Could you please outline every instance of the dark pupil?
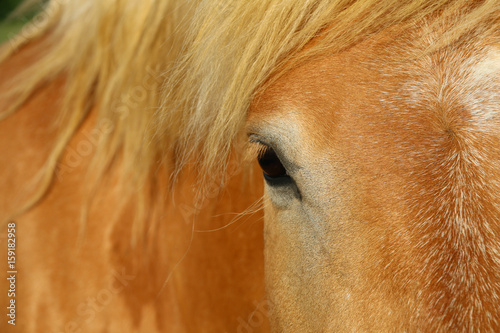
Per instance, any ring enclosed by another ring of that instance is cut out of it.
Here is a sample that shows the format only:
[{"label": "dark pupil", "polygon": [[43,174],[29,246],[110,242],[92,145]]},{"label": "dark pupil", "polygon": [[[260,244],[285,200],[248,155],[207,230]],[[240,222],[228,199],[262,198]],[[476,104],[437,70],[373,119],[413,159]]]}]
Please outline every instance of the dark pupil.
[{"label": "dark pupil", "polygon": [[275,152],[272,148],[268,147],[259,157],[258,161],[262,169],[265,174],[271,177],[275,177],[286,176],[287,172],[277,156]]}]

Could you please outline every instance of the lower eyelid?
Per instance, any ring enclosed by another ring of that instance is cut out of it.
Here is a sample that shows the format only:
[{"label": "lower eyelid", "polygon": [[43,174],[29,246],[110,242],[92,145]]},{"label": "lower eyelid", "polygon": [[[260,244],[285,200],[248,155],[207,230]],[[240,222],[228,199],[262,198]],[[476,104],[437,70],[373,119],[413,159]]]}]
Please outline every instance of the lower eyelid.
[{"label": "lower eyelid", "polygon": [[279,182],[292,181],[291,177],[288,174],[288,173],[285,175],[284,176],[272,177],[263,172],[263,175],[266,180],[266,181],[273,182]]},{"label": "lower eyelid", "polygon": [[302,202],[302,195],[300,190],[293,179],[291,177],[287,176],[273,178],[269,178],[264,175],[265,180],[269,188],[273,191],[281,191],[275,194],[283,199],[289,196],[289,199],[294,198]]}]

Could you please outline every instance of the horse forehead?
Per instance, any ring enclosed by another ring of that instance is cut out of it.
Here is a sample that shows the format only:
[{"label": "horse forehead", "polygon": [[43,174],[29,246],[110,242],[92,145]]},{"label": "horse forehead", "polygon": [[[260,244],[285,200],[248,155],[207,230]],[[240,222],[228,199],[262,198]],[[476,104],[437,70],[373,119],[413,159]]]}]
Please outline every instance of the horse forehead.
[{"label": "horse forehead", "polygon": [[277,80],[258,96],[250,109],[249,121],[255,123],[263,122],[272,123],[271,119],[279,119],[282,129],[288,125],[304,129],[308,126],[297,126],[297,121],[307,124],[316,123],[328,126],[337,123],[343,112],[367,112],[370,106],[379,107],[379,112],[384,109],[387,116],[401,117],[394,110],[409,107],[434,116],[439,112],[457,117],[465,117],[470,121],[487,127],[490,120],[495,117],[500,106],[498,96],[499,89],[498,74],[500,70],[500,48],[496,46],[482,46],[478,44],[468,48],[440,51],[418,57],[423,47],[391,41],[369,41],[358,45],[344,52],[323,57],[309,62],[288,72]]},{"label": "horse forehead", "polygon": [[471,67],[474,74],[474,78],[479,81],[484,81],[484,79],[496,74],[500,73],[500,46],[496,45],[488,48],[483,58]]}]

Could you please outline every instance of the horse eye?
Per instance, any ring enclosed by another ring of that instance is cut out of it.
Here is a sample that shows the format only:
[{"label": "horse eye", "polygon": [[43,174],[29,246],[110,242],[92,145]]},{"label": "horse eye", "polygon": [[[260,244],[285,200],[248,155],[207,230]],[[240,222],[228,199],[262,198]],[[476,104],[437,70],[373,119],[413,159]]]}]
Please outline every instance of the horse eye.
[{"label": "horse eye", "polygon": [[273,149],[268,147],[258,156],[258,161],[263,171],[265,177],[268,178],[288,177],[287,171],[283,165]]}]

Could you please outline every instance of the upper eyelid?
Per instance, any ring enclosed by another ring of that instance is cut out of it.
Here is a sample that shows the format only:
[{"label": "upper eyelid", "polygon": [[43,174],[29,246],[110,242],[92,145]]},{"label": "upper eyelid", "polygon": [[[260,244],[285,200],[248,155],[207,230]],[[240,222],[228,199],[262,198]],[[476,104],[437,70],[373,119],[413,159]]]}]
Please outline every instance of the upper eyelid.
[{"label": "upper eyelid", "polygon": [[247,152],[247,156],[253,159],[255,158],[259,158],[260,155],[268,148],[272,148],[266,141],[262,140],[259,136],[253,134],[248,136],[248,141],[250,144],[250,148]]},{"label": "upper eyelid", "polygon": [[251,143],[258,143],[263,145],[268,146],[274,149],[272,144],[271,144],[265,140],[259,135],[257,134],[252,133],[248,135],[248,138]]},{"label": "upper eyelid", "polygon": [[287,171],[291,174],[302,168],[301,167],[289,160],[280,148],[276,144],[271,141],[268,141],[261,136],[255,133],[252,133],[248,135],[249,142],[258,144],[263,146],[272,148],[276,153],[276,154],[284,166]]},{"label": "upper eyelid", "polygon": [[256,134],[250,134],[248,139],[251,144],[256,144],[260,146],[258,150],[259,153],[263,151],[266,148],[270,148],[276,151],[278,151],[274,145],[263,139],[258,135]]}]

